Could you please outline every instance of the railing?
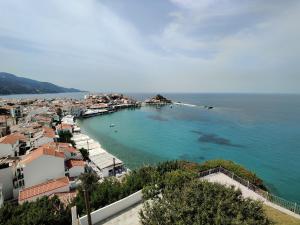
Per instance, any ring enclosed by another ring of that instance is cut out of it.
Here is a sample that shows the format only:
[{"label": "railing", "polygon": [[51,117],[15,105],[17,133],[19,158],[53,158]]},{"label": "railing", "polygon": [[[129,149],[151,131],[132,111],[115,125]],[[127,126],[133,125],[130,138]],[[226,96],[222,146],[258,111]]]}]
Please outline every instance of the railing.
[{"label": "railing", "polygon": [[202,170],[199,174],[200,177],[204,177],[215,173],[222,173],[226,175],[241,184],[245,186],[249,189],[253,191],[261,196],[267,200],[275,204],[293,212],[300,215],[300,205],[295,202],[292,202],[284,199],[280,197],[274,195],[268,192],[261,189],[247,180],[244,179],[238,176],[234,173],[222,167],[217,167],[215,168],[203,171]]}]

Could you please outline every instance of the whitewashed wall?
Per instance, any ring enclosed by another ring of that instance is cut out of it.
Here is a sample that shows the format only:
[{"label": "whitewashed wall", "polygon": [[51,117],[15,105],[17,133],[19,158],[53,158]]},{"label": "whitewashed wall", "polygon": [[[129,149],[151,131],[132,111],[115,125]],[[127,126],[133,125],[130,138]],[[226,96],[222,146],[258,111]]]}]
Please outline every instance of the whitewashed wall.
[{"label": "whitewashed wall", "polygon": [[[92,223],[95,224],[104,220],[120,212],[125,209],[130,207],[142,201],[142,192],[141,190],[129,196],[109,205],[99,209],[91,213]],[[88,225],[88,220],[86,215],[78,219],[79,220],[81,225]]]},{"label": "whitewashed wall", "polygon": [[45,182],[48,180],[53,179],[60,178],[65,176],[65,173],[64,158],[45,155],[44,155],[34,160],[26,165],[23,170],[24,175],[25,187],[25,188]]},{"label": "whitewashed wall", "polygon": [[5,157],[11,155],[9,156],[14,156],[13,146],[10,144],[0,144],[0,157]]},{"label": "whitewashed wall", "polygon": [[7,168],[0,169],[0,184],[2,184],[2,191],[4,200],[5,200],[9,199],[13,197],[13,172],[11,167],[7,167]]}]

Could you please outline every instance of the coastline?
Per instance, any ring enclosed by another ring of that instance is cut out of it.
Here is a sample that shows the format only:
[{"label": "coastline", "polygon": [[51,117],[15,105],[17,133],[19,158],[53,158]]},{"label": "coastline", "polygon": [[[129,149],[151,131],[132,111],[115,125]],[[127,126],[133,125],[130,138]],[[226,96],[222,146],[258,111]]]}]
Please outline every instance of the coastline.
[{"label": "coastline", "polygon": [[[79,149],[83,148],[87,150],[88,150],[90,160],[89,165],[96,174],[101,178],[103,178],[109,175],[110,171],[108,170],[114,169],[114,171],[117,166],[121,167],[118,171],[112,172],[118,177],[124,175],[127,171],[128,170],[124,165],[123,161],[118,158],[103,148],[100,142],[90,137],[90,135],[85,131],[81,129],[80,125],[76,121],[76,125],[79,129],[80,127],[80,132],[78,133],[73,134],[72,140],[74,141],[77,149]],[[103,160],[99,160],[100,157]]]}]

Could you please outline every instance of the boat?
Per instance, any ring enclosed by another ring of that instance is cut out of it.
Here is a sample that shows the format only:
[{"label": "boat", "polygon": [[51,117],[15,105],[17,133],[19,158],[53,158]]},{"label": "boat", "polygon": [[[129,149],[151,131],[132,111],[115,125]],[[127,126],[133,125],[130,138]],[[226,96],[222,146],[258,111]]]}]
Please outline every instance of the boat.
[{"label": "boat", "polygon": [[109,128],[110,127],[115,127],[115,124],[110,124]]}]

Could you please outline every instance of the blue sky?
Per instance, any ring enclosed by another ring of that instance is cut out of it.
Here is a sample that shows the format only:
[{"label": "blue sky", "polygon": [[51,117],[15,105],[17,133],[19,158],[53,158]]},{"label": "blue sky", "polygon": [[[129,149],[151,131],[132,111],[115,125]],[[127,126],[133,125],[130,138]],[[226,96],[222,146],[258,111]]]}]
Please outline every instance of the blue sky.
[{"label": "blue sky", "polygon": [[278,92],[291,93],[300,92],[300,65],[299,61],[300,49],[300,31],[299,27],[300,15],[300,1],[296,0],[148,0],[26,0],[0,0],[1,17],[0,24],[0,70],[39,80],[52,82],[60,85],[94,91],[147,92]]}]

